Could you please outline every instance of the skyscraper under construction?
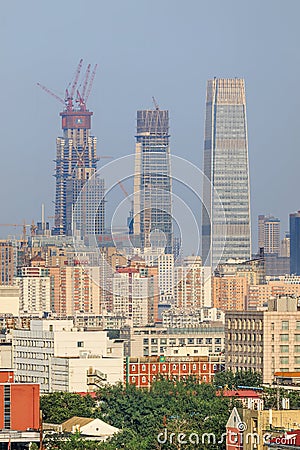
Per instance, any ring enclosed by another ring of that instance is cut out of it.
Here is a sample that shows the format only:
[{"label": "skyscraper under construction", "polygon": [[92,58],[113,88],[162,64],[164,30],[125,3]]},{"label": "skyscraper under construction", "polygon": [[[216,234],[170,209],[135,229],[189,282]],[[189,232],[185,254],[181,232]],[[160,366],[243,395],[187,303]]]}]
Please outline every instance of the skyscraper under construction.
[{"label": "skyscraper under construction", "polygon": [[137,126],[135,160],[134,193],[134,234],[140,238],[140,245],[144,248],[151,247],[150,236],[151,232],[158,231],[166,253],[172,253],[172,246],[173,236],[172,229],[170,155],[169,138],[169,115],[167,110],[160,110],[155,101],[155,110],[143,110],[137,111]]},{"label": "skyscraper under construction", "polygon": [[96,65],[91,75],[91,65],[88,65],[82,84],[82,91],[77,88],[83,61],[82,59],[78,66],[71,88],[66,90],[65,98],[61,99],[46,88],[40,85],[45,90],[57,98],[65,106],[63,112],[61,112],[63,136],[57,138],[56,165],[55,175],[56,181],[55,208],[55,222],[53,234],[58,235],[71,235],[76,232],[83,237],[89,234],[102,234],[104,230],[104,181],[97,176],[97,159],[96,150],[97,138],[90,134],[91,126],[91,117],[93,113],[86,108],[86,103],[90,93],[96,70]]}]

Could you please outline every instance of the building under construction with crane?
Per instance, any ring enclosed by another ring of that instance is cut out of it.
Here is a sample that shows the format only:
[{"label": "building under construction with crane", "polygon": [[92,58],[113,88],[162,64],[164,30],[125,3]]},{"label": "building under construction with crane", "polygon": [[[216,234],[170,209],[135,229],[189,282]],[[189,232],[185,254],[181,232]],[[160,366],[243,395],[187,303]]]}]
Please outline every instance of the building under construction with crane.
[{"label": "building under construction with crane", "polygon": [[172,227],[171,180],[170,154],[169,139],[169,111],[160,109],[153,97],[154,106],[154,110],[143,110],[137,111],[137,126],[135,160],[134,193],[134,220],[133,227],[135,236],[139,236],[140,242],[142,248],[147,248],[151,247],[151,233],[155,231],[159,231],[159,235],[163,238],[161,244],[157,243],[155,245],[164,247],[166,253],[172,253],[173,232]]},{"label": "building under construction with crane", "polygon": [[98,160],[96,152],[97,138],[91,135],[91,118],[94,113],[87,109],[87,103],[96,73],[97,65],[91,71],[91,64],[88,65],[81,83],[79,83],[83,62],[81,58],[74,79],[66,90],[64,99],[59,97],[47,88],[39,83],[40,87],[65,106],[61,114],[63,135],[57,138],[56,147],[56,167],[55,174],[56,182],[55,205],[55,219],[53,235],[68,235],[77,234],[82,237],[92,234],[102,234],[104,230],[104,180],[98,177],[96,173]]}]

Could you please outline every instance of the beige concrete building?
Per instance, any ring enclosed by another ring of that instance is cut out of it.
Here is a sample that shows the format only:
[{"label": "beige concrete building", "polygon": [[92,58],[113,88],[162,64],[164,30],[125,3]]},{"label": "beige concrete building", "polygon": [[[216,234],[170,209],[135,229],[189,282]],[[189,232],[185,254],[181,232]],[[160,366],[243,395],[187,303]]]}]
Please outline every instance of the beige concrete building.
[{"label": "beige concrete building", "polygon": [[204,303],[204,269],[202,265],[202,259],[199,257],[192,256],[185,259],[185,265],[183,266],[175,267],[174,292],[175,306],[187,310],[191,308],[203,307]]},{"label": "beige concrete building", "polygon": [[18,316],[19,314],[20,291],[18,286],[0,286],[0,314],[10,314],[14,316]]},{"label": "beige concrete building", "polygon": [[137,327],[149,324],[153,324],[157,316],[158,300],[159,296],[158,283],[157,268],[152,267],[140,266],[133,264],[133,266],[124,268],[119,268],[113,279],[113,312],[117,315],[122,315],[126,317],[127,324]]},{"label": "beige concrete building", "polygon": [[199,347],[207,348],[209,354],[219,354],[224,351],[224,326],[222,322],[213,322],[209,324],[204,324],[200,327],[196,328],[176,329],[170,329],[154,327],[135,328],[125,327],[121,330],[120,338],[126,340],[126,352],[127,356],[137,357],[150,356],[156,356],[163,355],[167,347],[177,346],[181,347],[197,345]]},{"label": "beige concrete building", "polygon": [[277,445],[273,444],[272,448],[278,449],[285,448],[291,448],[289,449],[300,448],[297,446],[292,446],[296,437],[295,430],[300,430],[300,410],[276,410],[272,409],[268,410],[238,409],[234,408],[230,416],[226,426],[227,436],[227,441],[226,450],[265,450],[274,439],[285,435],[285,443],[289,445]]},{"label": "beige concrete building", "polygon": [[251,370],[258,371],[262,373],[264,383],[272,383],[274,379],[274,372],[279,371],[300,371],[300,319],[299,298],[283,297],[269,300],[269,310],[261,311],[235,311],[226,312],[225,317],[225,345],[226,367],[234,372],[238,370]]},{"label": "beige concrete building", "polygon": [[300,296],[300,284],[296,277],[286,276],[287,277],[282,276],[267,280],[267,284],[255,285],[249,285],[248,289],[246,307],[245,309],[250,310],[254,310],[263,306],[267,304],[268,300],[272,297],[283,296]]},{"label": "beige concrete building", "polygon": [[162,326],[166,328],[193,328],[201,326],[201,324],[211,322],[221,321],[223,324],[225,321],[225,313],[219,309],[215,308],[191,308],[187,310],[183,308],[175,308],[171,308],[166,310],[162,313]]},{"label": "beige concrete building", "polygon": [[264,260],[262,257],[258,257],[247,261],[241,261],[232,259],[223,264],[219,264],[216,270],[216,275],[221,276],[227,276],[231,275],[239,278],[242,277],[246,278],[249,285],[263,284],[265,281],[265,277]]},{"label": "beige concrete building", "polygon": [[19,288],[20,292],[20,296],[19,309],[21,313],[32,314],[37,314],[51,311],[51,301],[50,288],[51,282],[47,268],[40,266],[33,267],[22,267],[21,276],[16,278],[15,281]]}]

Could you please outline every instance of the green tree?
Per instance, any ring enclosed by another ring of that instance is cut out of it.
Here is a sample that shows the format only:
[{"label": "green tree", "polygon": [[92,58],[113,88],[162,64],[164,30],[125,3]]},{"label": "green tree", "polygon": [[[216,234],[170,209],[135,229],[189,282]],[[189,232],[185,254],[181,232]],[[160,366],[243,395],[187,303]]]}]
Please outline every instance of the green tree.
[{"label": "green tree", "polygon": [[226,387],[230,389],[236,389],[240,386],[259,387],[262,385],[262,377],[260,373],[253,371],[243,371],[241,370],[234,373],[229,370],[223,372],[219,372],[215,374],[213,384],[218,388],[224,388]]},{"label": "green tree", "polygon": [[59,424],[74,416],[89,417],[93,417],[95,403],[91,396],[87,395],[83,397],[77,394],[61,392],[55,392],[41,397],[41,407],[43,414],[43,422],[54,423]]}]

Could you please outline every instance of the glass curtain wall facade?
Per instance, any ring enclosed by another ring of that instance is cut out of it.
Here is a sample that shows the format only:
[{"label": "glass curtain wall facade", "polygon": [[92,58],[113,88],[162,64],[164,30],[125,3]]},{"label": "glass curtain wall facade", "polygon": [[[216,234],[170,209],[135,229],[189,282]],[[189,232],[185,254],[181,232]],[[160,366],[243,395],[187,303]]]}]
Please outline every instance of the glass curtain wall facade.
[{"label": "glass curtain wall facade", "polygon": [[290,273],[294,275],[300,275],[300,211],[290,214]]},{"label": "glass curtain wall facade", "polygon": [[[214,266],[219,262],[224,262],[231,258],[246,260],[250,259],[251,255],[250,195],[249,188],[248,144],[247,133],[245,87],[243,79],[214,79],[207,82],[204,154],[204,173],[214,187],[214,190],[206,184],[203,189],[204,201],[202,220],[202,258],[206,265]],[[224,212],[220,211],[220,201],[223,206]],[[215,199],[218,194],[219,200]]]},{"label": "glass curtain wall facade", "polygon": [[165,249],[165,253],[172,253],[172,227],[171,204],[170,152],[169,141],[169,116],[168,111],[156,108],[155,110],[145,110],[137,111],[137,127],[135,161],[134,192],[134,234],[138,238],[141,248],[150,247],[150,236],[151,232],[159,230],[160,234],[163,238],[161,244]]}]

